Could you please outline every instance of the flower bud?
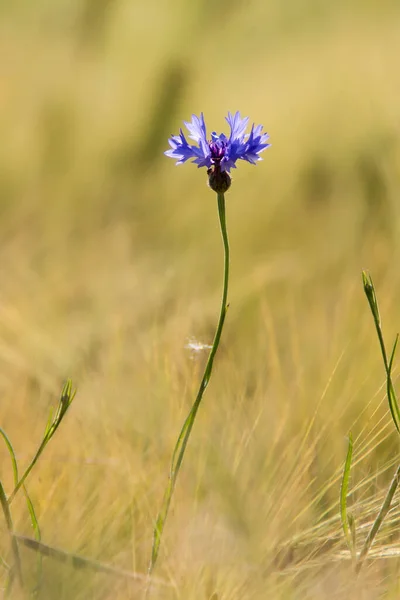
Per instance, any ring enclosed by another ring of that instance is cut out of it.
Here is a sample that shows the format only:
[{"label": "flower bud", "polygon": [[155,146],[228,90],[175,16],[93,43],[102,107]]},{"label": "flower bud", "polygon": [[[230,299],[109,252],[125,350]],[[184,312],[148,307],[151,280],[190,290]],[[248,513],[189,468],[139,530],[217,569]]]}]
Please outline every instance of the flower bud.
[{"label": "flower bud", "polygon": [[231,184],[231,179],[229,175],[226,171],[221,171],[220,165],[213,165],[207,172],[209,179],[209,185],[211,189],[218,193],[225,193],[229,188]]}]

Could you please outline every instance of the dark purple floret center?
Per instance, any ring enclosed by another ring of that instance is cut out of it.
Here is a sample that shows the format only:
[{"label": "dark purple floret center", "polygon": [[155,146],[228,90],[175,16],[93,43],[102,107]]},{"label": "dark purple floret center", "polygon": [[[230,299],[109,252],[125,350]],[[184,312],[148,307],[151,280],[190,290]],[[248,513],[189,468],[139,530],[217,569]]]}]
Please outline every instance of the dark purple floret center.
[{"label": "dark purple floret center", "polygon": [[211,154],[211,161],[215,164],[219,164],[222,159],[225,155],[226,149],[226,144],[225,142],[221,140],[216,140],[218,141],[213,141],[209,142],[209,146]]}]

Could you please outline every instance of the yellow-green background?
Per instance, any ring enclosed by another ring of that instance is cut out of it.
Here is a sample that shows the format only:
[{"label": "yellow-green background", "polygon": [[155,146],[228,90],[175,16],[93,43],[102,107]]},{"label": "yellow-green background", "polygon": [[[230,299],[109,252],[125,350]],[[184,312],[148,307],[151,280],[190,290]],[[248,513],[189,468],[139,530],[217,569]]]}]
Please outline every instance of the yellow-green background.
[{"label": "yellow-green background", "polygon": [[[340,531],[338,496],[348,430],[353,429],[356,459],[351,484],[360,547],[394,469],[399,449],[384,397],[384,373],[371,316],[362,290],[360,270],[370,269],[377,287],[388,344],[400,328],[399,228],[400,130],[400,8],[397,1],[251,0],[2,0],[0,10],[0,423],[14,443],[21,469],[27,465],[42,436],[50,405],[55,405],[62,381],[70,375],[79,390],[69,415],[27,482],[46,543],[144,574],[150,554],[153,521],[160,506],[175,438],[195,395],[206,355],[185,349],[189,339],[211,344],[219,306],[223,258],[214,193],[206,186],[206,173],[189,164],[178,167],[163,155],[169,137],[194,113],[204,112],[209,131],[227,131],[224,115],[234,110],[265,126],[272,144],[257,167],[240,163],[226,199],[231,246],[230,308],[214,373],[187,450],[161,549],[157,574],[170,585],[153,588],[152,598],[196,600],[398,598],[398,558],[382,558],[399,543],[396,505],[359,580],[355,584]],[[140,599],[140,588],[102,575],[94,576],[45,559],[41,599]],[[16,531],[33,535],[22,497],[12,504]],[[0,449],[1,479],[9,492],[13,485],[7,451]],[[0,524],[2,555],[10,561],[5,524]],[[22,550],[28,580],[35,557]]]}]

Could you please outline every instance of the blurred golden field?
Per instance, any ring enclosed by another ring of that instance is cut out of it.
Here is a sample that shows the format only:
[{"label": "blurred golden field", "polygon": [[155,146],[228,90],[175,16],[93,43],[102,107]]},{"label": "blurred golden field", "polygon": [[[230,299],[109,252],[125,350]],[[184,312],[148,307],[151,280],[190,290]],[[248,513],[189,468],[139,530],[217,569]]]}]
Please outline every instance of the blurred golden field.
[{"label": "blurred golden field", "polygon": [[[153,586],[151,598],[188,600],[397,599],[400,595],[398,498],[357,582],[346,557],[339,515],[339,486],[350,428],[356,441],[351,503],[361,546],[399,460],[399,443],[386,405],[384,372],[372,319],[361,285],[361,269],[369,269],[375,281],[388,344],[400,328],[400,70],[400,7],[396,0],[343,2],[258,0],[169,0],[2,0],[0,11],[0,367],[1,425],[13,441],[21,469],[27,465],[41,439],[50,408],[56,404],[63,381],[70,376],[79,390],[69,413],[27,482],[46,544],[143,574],[150,558],[153,524],[162,498],[175,439],[194,398],[206,356],[186,349],[189,338],[211,344],[219,308],[223,260],[215,197],[206,185],[206,173],[189,164],[178,167],[163,155],[169,137],[194,113],[204,112],[208,130],[226,131],[225,114],[238,110],[266,128],[272,145],[256,168],[241,162],[226,200],[231,249],[230,307],[214,372],[190,440],[165,531],[156,575],[167,584]],[[45,560],[40,600],[123,600],[143,597],[140,585]],[[15,531],[33,536],[22,494],[12,505]],[[12,489],[12,470],[5,445],[0,448],[1,479],[7,490]],[[1,556],[10,559],[5,519],[1,519]],[[37,557],[20,549],[28,579]]]}]

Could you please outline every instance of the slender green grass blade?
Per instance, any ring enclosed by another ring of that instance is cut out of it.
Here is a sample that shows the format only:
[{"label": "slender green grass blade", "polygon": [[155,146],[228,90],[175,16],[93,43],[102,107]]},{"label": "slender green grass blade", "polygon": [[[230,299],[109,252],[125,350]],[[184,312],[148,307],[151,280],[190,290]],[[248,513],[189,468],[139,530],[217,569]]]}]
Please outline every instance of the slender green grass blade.
[{"label": "slender green grass blade", "polygon": [[37,517],[35,511],[34,506],[28,493],[25,486],[24,487],[24,491],[27,503],[28,509],[30,514],[32,526],[34,531],[35,539],[38,541],[42,540],[41,539],[41,532]]},{"label": "slender green grass blade", "polygon": [[340,510],[342,526],[347,545],[352,556],[354,557],[355,548],[353,542],[353,535],[352,537],[350,522],[354,522],[352,518],[349,518],[347,507],[347,500],[349,484],[353,447],[353,441],[351,432],[350,431],[348,441],[348,448],[343,473],[340,492]]},{"label": "slender green grass blade", "polygon": [[4,430],[0,427],[0,434],[3,438],[9,452],[12,464],[14,481],[14,485],[17,485],[18,481],[18,467],[15,453],[13,447],[9,438]]},{"label": "slender green grass blade", "polygon": [[400,433],[400,412],[398,404],[397,396],[394,389],[392,382],[388,380],[387,392],[389,403],[390,410],[393,421],[398,432]]},{"label": "slender green grass blade", "polygon": [[400,410],[399,406],[396,392],[391,378],[391,373],[392,369],[398,341],[399,335],[397,334],[390,358],[388,366],[387,375],[387,392],[389,404],[393,420],[396,427],[400,434]]},{"label": "slender green grass blade", "polygon": [[348,513],[348,520],[351,536],[352,542],[352,546],[354,551],[354,555],[355,555],[356,549],[356,525],[354,516],[352,514]]},{"label": "slender green grass blade", "polygon": [[393,362],[397,347],[399,336],[399,334],[397,334],[396,337],[393,347],[389,362],[389,371],[391,374],[393,363]]},{"label": "slender green grass blade", "polygon": [[[24,484],[23,489],[29,511],[35,539],[39,543],[41,540],[41,532],[39,524],[34,507],[25,485]],[[40,553],[37,555],[36,578],[36,582],[34,588],[31,593],[34,595],[36,595],[40,589],[42,577],[42,565],[43,559]]]},{"label": "slender green grass blade", "polygon": [[49,411],[49,415],[44,434],[44,436],[42,437],[46,438],[47,437],[51,427],[53,420],[53,416],[54,412],[52,406]]},{"label": "slender green grass blade", "polygon": [[15,579],[15,570],[12,566],[9,570],[5,588],[5,598],[9,598],[10,595],[12,590]]},{"label": "slender green grass blade", "polygon": [[[73,568],[80,569],[87,569],[95,572],[107,574],[118,578],[136,581],[142,584],[146,582],[148,577],[146,574],[138,573],[126,570],[75,554],[67,552],[59,548],[54,547],[25,536],[14,534],[16,540],[25,547],[35,552],[65,564],[70,564]],[[171,587],[171,583],[161,578],[152,577],[152,582],[161,586]]]}]

